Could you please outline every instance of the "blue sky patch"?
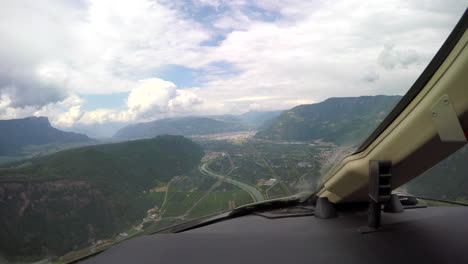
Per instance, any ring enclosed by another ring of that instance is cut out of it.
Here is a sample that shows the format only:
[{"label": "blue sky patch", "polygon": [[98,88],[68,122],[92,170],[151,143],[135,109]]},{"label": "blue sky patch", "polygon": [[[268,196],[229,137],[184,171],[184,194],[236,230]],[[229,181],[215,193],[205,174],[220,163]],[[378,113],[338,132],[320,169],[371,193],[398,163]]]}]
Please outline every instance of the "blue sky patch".
[{"label": "blue sky patch", "polygon": [[255,6],[249,6],[248,8],[244,8],[244,10],[245,14],[249,16],[249,18],[256,20],[259,20],[265,22],[273,22],[278,20],[282,18],[282,16],[279,12],[266,10]]},{"label": "blue sky patch", "polygon": [[240,73],[240,70],[235,67],[235,65],[229,62],[225,61],[217,61],[210,64],[210,66],[212,66],[222,71],[223,73],[220,75],[235,75]]},{"label": "blue sky patch", "polygon": [[180,89],[196,86],[200,84],[199,79],[200,75],[204,72],[201,70],[193,69],[186,67],[178,65],[168,65],[162,69],[155,72],[153,72],[152,76],[158,78],[168,81],[173,82]]},{"label": "blue sky patch", "polygon": [[102,94],[80,94],[80,97],[86,101],[83,105],[83,110],[91,111],[100,108],[109,108],[119,110],[123,110],[126,106],[126,99],[128,98],[129,92],[122,92],[124,93]]}]

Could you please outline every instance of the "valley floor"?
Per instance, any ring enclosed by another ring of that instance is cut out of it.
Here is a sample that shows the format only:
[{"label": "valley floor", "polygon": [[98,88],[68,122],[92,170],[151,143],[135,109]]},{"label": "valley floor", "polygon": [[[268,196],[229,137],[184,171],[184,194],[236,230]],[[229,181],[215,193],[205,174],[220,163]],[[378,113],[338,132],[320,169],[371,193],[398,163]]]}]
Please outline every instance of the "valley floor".
[{"label": "valley floor", "polygon": [[235,208],[249,203],[289,196],[304,191],[311,191],[316,187],[329,163],[339,160],[344,155],[350,153],[350,148],[340,148],[333,144],[318,140],[313,142],[294,142],[262,140],[253,138],[254,132],[244,131],[245,132],[227,133],[197,137],[192,138],[204,148],[205,154],[197,169],[186,175],[177,175],[167,182],[159,182],[143,191],[142,195],[151,199],[153,205],[147,209],[144,217],[127,230],[123,230],[111,237],[95,241],[88,247],[72,251],[54,261],[58,263],[66,263],[74,260],[106,249],[118,243],[136,236],[150,234],[179,223]]}]

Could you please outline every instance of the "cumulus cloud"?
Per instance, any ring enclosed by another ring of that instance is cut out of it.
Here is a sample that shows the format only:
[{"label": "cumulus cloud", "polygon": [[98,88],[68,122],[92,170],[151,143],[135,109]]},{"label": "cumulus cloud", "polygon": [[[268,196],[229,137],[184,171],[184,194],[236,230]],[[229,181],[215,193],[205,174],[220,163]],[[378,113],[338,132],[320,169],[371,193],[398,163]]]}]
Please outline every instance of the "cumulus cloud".
[{"label": "cumulus cloud", "polygon": [[173,99],[176,95],[176,87],[173,83],[159,79],[149,79],[140,81],[140,85],[131,91],[127,101],[127,105],[130,112],[136,116],[141,116],[145,117],[159,112],[163,112],[167,111],[169,101]]},{"label": "cumulus cloud", "polygon": [[179,114],[186,114],[193,110],[194,107],[202,103],[202,99],[191,91],[178,89],[174,83],[156,78],[139,80],[132,89],[126,101],[126,108],[122,110],[103,108],[99,108],[91,111],[83,110],[82,105],[86,102],[77,95],[71,96],[65,100],[56,104],[49,105],[31,113],[32,115],[41,116],[39,115],[51,116],[51,122],[55,125],[62,127],[69,127],[78,124],[88,125],[93,124],[113,123],[139,121],[147,121]]},{"label": "cumulus cloud", "polygon": [[192,110],[192,107],[203,103],[203,99],[198,96],[194,92],[186,90],[177,90],[176,95],[176,97],[175,97],[168,102],[169,108],[176,112],[181,113],[186,113]]},{"label": "cumulus cloud", "polygon": [[202,102],[201,98],[200,98],[192,92],[183,90],[177,90],[174,83],[156,78],[153,78],[140,81],[138,86],[133,89],[130,94],[127,101],[128,111],[129,114],[136,119],[147,119],[159,115],[176,111],[179,112],[183,112],[193,106]]},{"label": "cumulus cloud", "polygon": [[2,19],[0,26],[0,34],[2,38],[0,45],[0,94],[9,95],[11,107],[42,106],[64,100],[70,93],[109,93],[129,91],[138,79],[146,78],[147,73],[156,68],[169,64],[181,64],[188,63],[197,55],[193,52],[201,42],[209,38],[210,33],[205,31],[198,23],[173,10],[157,2],[145,0],[125,1],[103,1],[91,0],[84,2],[50,0],[40,1],[29,0],[25,1],[1,1],[0,6],[0,15]]},{"label": "cumulus cloud", "polygon": [[56,118],[52,121],[56,124],[73,124],[79,120],[83,115],[84,114],[80,106],[71,106],[68,111],[64,113],[60,113],[59,115],[56,115]]},{"label": "cumulus cloud", "polygon": [[[66,85],[65,71],[60,73],[59,67],[50,62],[65,55],[69,46],[70,33],[67,29],[68,20],[75,17],[79,10],[71,9],[61,4],[46,0],[41,2],[33,1],[26,3],[19,1],[1,1],[0,6],[0,15],[2,19],[0,26],[0,34],[2,38],[0,45],[0,93],[10,98],[10,107],[19,108],[34,106],[40,107],[52,102],[59,102],[68,96]],[[56,4],[53,9],[49,8],[52,4]]]}]

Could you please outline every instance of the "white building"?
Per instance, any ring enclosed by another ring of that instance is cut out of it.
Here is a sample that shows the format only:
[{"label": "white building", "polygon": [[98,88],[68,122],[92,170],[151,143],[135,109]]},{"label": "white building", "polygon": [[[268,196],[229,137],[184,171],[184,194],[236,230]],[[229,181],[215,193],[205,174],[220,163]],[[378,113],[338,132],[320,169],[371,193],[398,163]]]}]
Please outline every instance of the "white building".
[{"label": "white building", "polygon": [[267,186],[271,186],[276,183],[277,180],[275,179],[270,179],[268,180],[262,185]]}]

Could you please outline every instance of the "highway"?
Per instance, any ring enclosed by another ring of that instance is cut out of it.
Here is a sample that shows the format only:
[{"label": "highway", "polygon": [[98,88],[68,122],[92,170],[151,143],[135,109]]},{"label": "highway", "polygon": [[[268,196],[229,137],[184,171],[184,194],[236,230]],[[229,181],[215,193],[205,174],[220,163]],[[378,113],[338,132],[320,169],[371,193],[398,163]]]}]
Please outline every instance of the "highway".
[{"label": "highway", "polygon": [[204,173],[210,176],[223,180],[223,181],[234,185],[248,192],[254,200],[255,202],[260,201],[264,201],[265,199],[261,192],[254,187],[252,186],[226,176],[221,175],[214,173],[208,169],[206,167],[207,163],[205,163],[200,166],[200,170]]}]

